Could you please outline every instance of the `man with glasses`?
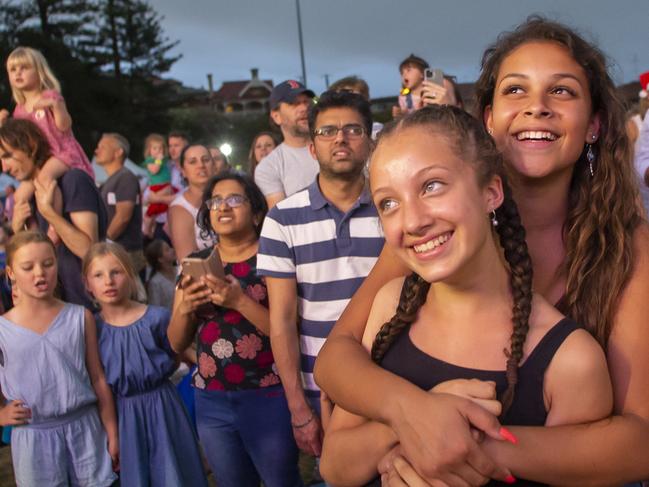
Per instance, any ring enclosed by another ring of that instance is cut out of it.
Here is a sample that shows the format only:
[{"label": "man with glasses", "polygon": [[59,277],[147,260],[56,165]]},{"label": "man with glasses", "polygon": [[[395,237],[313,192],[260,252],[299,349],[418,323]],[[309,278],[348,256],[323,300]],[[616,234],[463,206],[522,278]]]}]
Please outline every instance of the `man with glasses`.
[{"label": "man with glasses", "polygon": [[274,87],[270,97],[271,119],[281,130],[284,141],[264,158],[260,162],[255,170],[254,178],[256,183],[266,198],[269,208],[273,207],[277,202],[304,188],[312,182],[318,171],[317,162],[310,156],[308,148],[309,136],[309,129],[307,117],[308,111],[313,102],[314,93],[296,80],[287,80]]},{"label": "man with glasses", "polygon": [[322,429],[320,422],[328,419],[328,411],[321,411],[319,389],[313,380],[313,368],[316,357],[331,329],[352,296],[372,268],[383,246],[383,238],[376,211],[366,185],[364,167],[370,153],[372,120],[369,104],[361,95],[345,92],[326,92],[309,112],[309,127],[311,131],[310,153],[318,162],[320,172],[311,185],[280,202],[268,213],[261,233],[257,262],[258,274],[266,276],[270,310],[272,349],[290,409],[294,434],[299,448],[318,457],[321,451]]}]

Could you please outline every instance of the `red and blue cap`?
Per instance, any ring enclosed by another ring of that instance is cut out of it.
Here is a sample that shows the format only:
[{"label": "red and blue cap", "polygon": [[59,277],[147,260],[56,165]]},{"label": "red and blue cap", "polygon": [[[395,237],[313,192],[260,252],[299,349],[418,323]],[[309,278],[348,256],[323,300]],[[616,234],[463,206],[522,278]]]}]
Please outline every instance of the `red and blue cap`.
[{"label": "red and blue cap", "polygon": [[295,80],[286,80],[274,87],[271,93],[269,102],[271,110],[278,108],[280,103],[292,103],[298,95],[305,94],[311,98],[315,98],[315,93],[307,88],[301,83]]}]

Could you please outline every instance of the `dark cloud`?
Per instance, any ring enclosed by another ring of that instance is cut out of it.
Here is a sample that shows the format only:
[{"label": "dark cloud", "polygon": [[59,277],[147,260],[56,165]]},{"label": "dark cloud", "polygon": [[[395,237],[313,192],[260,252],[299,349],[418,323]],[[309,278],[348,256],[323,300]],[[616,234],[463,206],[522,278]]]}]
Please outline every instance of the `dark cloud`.
[{"label": "dark cloud", "polygon": [[[395,94],[399,88],[398,62],[413,51],[463,81],[472,81],[477,77],[481,52],[501,31],[510,29],[533,13],[540,13],[573,26],[597,43],[615,62],[613,73],[617,81],[635,80],[640,71],[649,70],[649,3],[645,0],[624,0],[617,2],[606,0],[583,0],[534,2],[527,0],[457,0],[442,2],[427,0],[301,0],[301,4],[308,84],[315,92],[324,90],[324,75],[328,74],[331,81],[349,74],[356,74],[368,79],[374,97]],[[178,50],[184,56],[169,74],[191,86],[206,86],[206,73],[213,73],[217,88],[223,80],[247,79],[250,67],[259,67],[261,77],[279,80],[301,76],[295,4],[295,0],[239,0],[235,2],[222,0],[153,0],[152,4],[165,18],[163,24],[168,37],[181,40]]]}]

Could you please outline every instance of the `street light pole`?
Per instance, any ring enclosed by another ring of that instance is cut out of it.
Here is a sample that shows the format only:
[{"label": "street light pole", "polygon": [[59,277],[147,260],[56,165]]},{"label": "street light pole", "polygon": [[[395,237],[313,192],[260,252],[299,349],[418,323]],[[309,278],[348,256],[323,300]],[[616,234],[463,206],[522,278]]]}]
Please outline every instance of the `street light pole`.
[{"label": "street light pole", "polygon": [[305,86],[307,83],[304,53],[303,39],[301,19],[300,5],[299,0],[296,0],[297,19],[298,27],[298,31],[300,52],[302,72],[302,81]]}]

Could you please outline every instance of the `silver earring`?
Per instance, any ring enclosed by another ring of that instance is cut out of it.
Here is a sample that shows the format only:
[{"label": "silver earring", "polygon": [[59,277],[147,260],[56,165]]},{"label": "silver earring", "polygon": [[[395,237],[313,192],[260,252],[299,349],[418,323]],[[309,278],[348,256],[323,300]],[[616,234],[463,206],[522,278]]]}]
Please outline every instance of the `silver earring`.
[{"label": "silver earring", "polygon": [[594,177],[594,171],[593,164],[595,160],[595,155],[592,144],[587,144],[587,150],[586,157],[589,164],[589,169],[591,177]]},{"label": "silver earring", "polygon": [[488,129],[488,134],[491,135],[493,135],[493,129],[491,128]]},{"label": "silver earring", "polygon": [[491,222],[493,227],[497,227],[499,223],[497,219],[497,218],[495,210],[492,210],[491,215]]}]

